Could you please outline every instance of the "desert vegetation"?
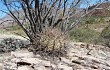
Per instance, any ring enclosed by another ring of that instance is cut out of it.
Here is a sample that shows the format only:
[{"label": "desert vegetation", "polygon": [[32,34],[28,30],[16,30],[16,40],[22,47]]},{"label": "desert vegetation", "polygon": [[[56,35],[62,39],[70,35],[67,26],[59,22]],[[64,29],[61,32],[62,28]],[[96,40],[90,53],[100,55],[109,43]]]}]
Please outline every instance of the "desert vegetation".
[{"label": "desert vegetation", "polygon": [[[40,69],[47,70],[78,70],[76,69],[83,70],[87,69],[90,70],[95,70],[93,69],[100,70],[105,70],[109,70],[110,68],[110,55],[109,57],[110,51],[110,1],[108,0],[94,0],[95,3],[93,5],[91,0],[0,0],[0,4],[2,4],[4,9],[0,9],[0,12],[5,13],[4,17],[0,19],[0,64],[0,68],[3,67],[3,70],[24,70],[27,68],[30,70],[42,70]],[[4,54],[8,54],[8,56],[6,55]],[[25,69],[22,68],[24,67]]]},{"label": "desert vegetation", "polygon": [[94,17],[84,18],[82,22],[79,24],[81,25],[79,25],[72,30],[71,30],[69,34],[71,38],[71,39],[81,42],[91,43],[95,44],[106,45],[107,47],[106,42],[107,44],[107,39],[109,39],[109,37],[105,38],[106,35],[109,36],[109,28],[108,30],[109,26],[109,21],[105,21],[110,19],[108,18],[107,20],[106,17],[98,16],[100,17]]},{"label": "desert vegetation", "polygon": [[[74,40],[74,41],[90,43],[97,44],[106,44],[102,42],[102,38],[107,43],[109,39],[108,39],[104,36],[105,34],[104,32],[109,31],[104,28],[108,26],[109,22],[106,22],[105,17],[105,15],[97,15],[97,13],[99,10],[97,11],[96,9],[100,7],[104,7],[101,5],[105,5],[105,3],[101,4],[103,3],[100,1],[95,5],[91,7],[92,6],[89,6],[89,2],[88,0],[86,1],[89,7],[87,9],[84,10],[89,12],[83,13],[83,14],[79,16],[74,13],[78,13],[76,11],[76,9],[80,6],[78,5],[84,2],[79,0],[75,1],[65,0],[64,1],[60,0],[53,0],[49,1],[43,0],[22,0],[18,1],[10,0],[11,1],[6,0],[2,0],[2,2],[5,6],[8,11],[8,12],[3,11],[5,10],[0,10],[5,13],[13,19],[11,20],[6,20],[1,23],[2,24],[8,21],[12,21],[18,24],[19,25],[12,26],[8,26],[6,29],[12,33],[19,35],[20,35],[23,37],[29,37],[27,38],[30,42],[30,47],[32,47],[28,49],[34,52],[40,51],[51,53],[56,53],[55,49],[56,50],[60,53],[62,54],[61,51],[64,51],[66,42],[70,40]],[[109,5],[108,2],[106,7]],[[95,11],[97,12],[93,12],[95,9]],[[17,14],[14,13],[16,12]],[[107,16],[108,17],[109,13]],[[92,17],[92,13],[93,15]],[[96,13],[96,17],[95,15]],[[108,36],[108,32],[107,33]]]}]

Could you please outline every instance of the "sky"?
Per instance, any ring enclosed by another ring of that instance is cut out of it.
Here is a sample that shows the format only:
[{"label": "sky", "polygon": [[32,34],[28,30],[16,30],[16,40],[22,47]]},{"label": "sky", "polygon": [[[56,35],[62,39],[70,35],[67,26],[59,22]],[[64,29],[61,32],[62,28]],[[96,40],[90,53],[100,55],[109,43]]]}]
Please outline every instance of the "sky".
[{"label": "sky", "polygon": [[0,18],[1,18],[6,15],[5,13],[1,12],[2,9],[5,9],[5,7],[1,1],[2,0],[0,0]]},{"label": "sky", "polygon": [[[90,3],[90,5],[97,4],[95,3],[99,0],[88,0]],[[4,8],[6,7],[2,4],[1,0],[0,1],[0,10],[6,9]],[[87,6],[83,1],[83,4],[80,4],[80,8],[86,8]],[[0,18],[4,17],[6,14],[0,11]],[[71,1],[73,0],[69,0]],[[104,0],[102,0],[102,1],[103,1]]]},{"label": "sky", "polygon": [[[97,3],[98,3],[98,1],[104,2],[106,0],[86,0],[89,2],[89,6],[91,6]],[[81,7],[79,8],[86,8],[87,6],[87,2],[85,2],[79,6]],[[85,0],[83,0],[83,1],[84,1]],[[85,5],[85,3],[86,3],[86,4]]]}]

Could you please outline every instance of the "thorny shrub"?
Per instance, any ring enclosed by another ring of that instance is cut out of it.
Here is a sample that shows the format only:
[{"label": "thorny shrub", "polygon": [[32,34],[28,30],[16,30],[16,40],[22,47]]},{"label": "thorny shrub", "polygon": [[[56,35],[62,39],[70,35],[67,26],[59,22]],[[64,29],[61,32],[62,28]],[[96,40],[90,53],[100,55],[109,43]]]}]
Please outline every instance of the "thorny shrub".
[{"label": "thorny shrub", "polygon": [[28,48],[29,51],[33,51],[35,54],[38,53],[39,53],[44,56],[46,55],[47,57],[47,55],[50,56],[56,56],[54,57],[62,56],[66,55],[66,49],[65,51],[66,47],[66,43],[65,43],[68,38],[64,33],[59,30],[61,29],[55,28],[46,28],[45,31],[44,29],[42,33],[40,33],[40,37],[41,37],[39,42],[40,43],[36,45],[34,44],[27,45],[31,47]]}]

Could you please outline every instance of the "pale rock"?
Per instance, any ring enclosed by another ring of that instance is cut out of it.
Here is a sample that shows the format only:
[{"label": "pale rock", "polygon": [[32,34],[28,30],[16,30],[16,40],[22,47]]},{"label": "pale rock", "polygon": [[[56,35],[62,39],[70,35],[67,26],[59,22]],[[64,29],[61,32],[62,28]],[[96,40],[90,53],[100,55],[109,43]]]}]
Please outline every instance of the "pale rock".
[{"label": "pale rock", "polygon": [[38,54],[36,54],[35,57],[37,58],[42,57]]},{"label": "pale rock", "polygon": [[34,69],[28,66],[21,66],[20,68],[19,66],[17,70],[34,70]]},{"label": "pale rock", "polygon": [[4,69],[3,68],[3,64],[1,62],[0,64],[0,70]]},{"label": "pale rock", "polygon": [[71,57],[71,61],[74,60],[78,60],[78,57]]},{"label": "pale rock", "polygon": [[51,64],[51,65],[53,69],[57,68],[58,67],[54,64]]},{"label": "pale rock", "polygon": [[68,66],[61,63],[59,63],[58,66],[59,69],[68,70],[73,70],[73,68]]},{"label": "pale rock", "polygon": [[36,67],[35,70],[48,70],[43,66],[38,66],[40,67]]},{"label": "pale rock", "polygon": [[50,61],[43,61],[41,63],[45,66],[49,66],[47,67],[51,66],[51,65]]},{"label": "pale rock", "polygon": [[16,64],[12,64],[14,65],[10,66],[10,69],[15,70],[17,70],[17,65]]},{"label": "pale rock", "polygon": [[12,60],[11,58],[11,61],[17,63],[15,62],[20,62],[21,60],[17,58],[13,58]]},{"label": "pale rock", "polygon": [[33,52],[22,52],[24,53],[20,52],[11,52],[11,56],[13,57],[20,58],[24,58],[22,57],[29,58],[34,57],[34,56]]},{"label": "pale rock", "polygon": [[61,61],[69,64],[72,64],[71,60],[67,59],[63,57],[61,57]]},{"label": "pale rock", "polygon": [[43,61],[38,58],[21,58],[21,62],[25,62],[33,64],[39,64]]}]

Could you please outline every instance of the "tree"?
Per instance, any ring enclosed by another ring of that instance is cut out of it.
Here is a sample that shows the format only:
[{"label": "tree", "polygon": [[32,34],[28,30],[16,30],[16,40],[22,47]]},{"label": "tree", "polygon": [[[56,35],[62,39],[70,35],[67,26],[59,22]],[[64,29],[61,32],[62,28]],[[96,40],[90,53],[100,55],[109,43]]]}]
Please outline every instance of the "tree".
[{"label": "tree", "polygon": [[[56,41],[56,39],[59,39],[60,36],[62,40],[62,37],[61,36],[65,34],[73,28],[80,22],[82,18],[93,11],[94,9],[89,12],[86,13],[79,18],[73,23],[69,23],[69,20],[73,17],[75,13],[75,9],[73,8],[76,8],[78,4],[82,2],[82,0],[2,0],[3,3],[6,7],[9,12],[8,14],[6,11],[2,11],[6,13],[13,18],[13,22],[14,20],[23,30],[29,38],[30,42],[36,46],[39,47],[37,46],[41,45],[41,41],[45,39],[49,39],[48,40],[47,45],[50,40],[51,39],[49,38],[54,39],[54,41],[52,41],[53,47],[52,45],[52,50],[56,49],[54,48]],[[17,16],[16,16],[14,12],[18,13],[17,14]],[[60,41],[58,40],[58,43],[62,41],[60,39]],[[96,4],[98,5],[94,8],[96,8],[99,4]],[[61,42],[60,45],[61,47]],[[54,35],[55,34],[57,35]],[[46,35],[46,38],[45,37]],[[52,35],[52,38],[51,37]]]},{"label": "tree", "polygon": [[[38,36],[45,28],[50,27],[55,28],[56,26],[60,28],[61,28],[62,31],[67,31],[67,29],[64,29],[65,26],[68,22],[68,20],[73,12],[70,10],[76,5],[77,5],[80,0],[78,2],[77,1],[75,5],[72,4],[75,2],[72,2],[70,6],[69,4],[68,6],[69,0],[62,0],[64,1],[60,0],[2,0],[4,4],[9,12],[8,15],[10,15],[14,20],[24,31],[30,39],[32,41],[33,41],[33,37],[31,36],[35,36],[40,37]],[[24,23],[27,23],[28,25],[27,29],[24,25]],[[17,16],[13,13],[16,12],[17,12]],[[21,9],[23,12],[21,13]],[[23,15],[18,15],[21,14]],[[23,21],[20,21],[21,20]]]}]

